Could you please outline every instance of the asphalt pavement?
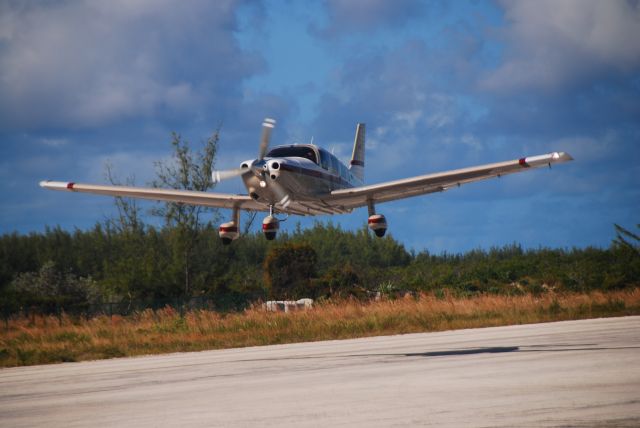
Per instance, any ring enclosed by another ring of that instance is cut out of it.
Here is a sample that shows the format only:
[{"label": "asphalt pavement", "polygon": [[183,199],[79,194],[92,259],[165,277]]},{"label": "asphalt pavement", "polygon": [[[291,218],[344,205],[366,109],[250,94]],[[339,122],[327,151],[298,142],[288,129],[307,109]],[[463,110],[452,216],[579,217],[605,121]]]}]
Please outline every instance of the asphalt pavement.
[{"label": "asphalt pavement", "polygon": [[604,426],[640,427],[640,316],[441,332],[259,347],[5,369],[0,370],[0,427],[77,427],[276,426],[280,427],[321,426],[475,426],[479,427]]}]

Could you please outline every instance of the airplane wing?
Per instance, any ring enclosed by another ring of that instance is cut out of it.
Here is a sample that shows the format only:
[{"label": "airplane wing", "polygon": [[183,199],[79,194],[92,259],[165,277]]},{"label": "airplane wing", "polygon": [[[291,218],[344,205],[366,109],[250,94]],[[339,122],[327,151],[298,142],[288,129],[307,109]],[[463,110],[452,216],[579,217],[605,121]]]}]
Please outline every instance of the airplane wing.
[{"label": "airplane wing", "polygon": [[[330,195],[320,197],[316,200],[294,200],[285,208],[280,207],[277,211],[301,215],[336,214],[348,212],[355,208],[367,205],[368,201],[376,203],[386,202],[404,198],[442,191],[468,183],[518,172],[522,172],[535,168],[569,161],[573,159],[569,154],[562,152],[555,152],[549,154],[461,169],[370,185],[333,191]],[[236,208],[245,210],[268,211],[268,206],[255,201],[247,195],[215,193],[170,189],[99,185],[52,181],[41,181],[40,186],[49,189],[55,190],[96,194],[118,197],[127,197],[190,204],[229,209]]]},{"label": "airplane wing", "polygon": [[[118,197],[126,197],[197,205],[210,207],[259,211],[269,211],[268,204],[258,203],[247,195],[215,193],[172,189],[101,185],[53,181],[41,181],[40,186],[46,189],[94,194]],[[300,201],[292,201],[287,208],[277,207],[277,211],[305,216],[309,215],[332,214],[348,212],[347,210],[332,209]]]},{"label": "airplane wing", "polygon": [[444,191],[464,184],[509,174],[527,171],[536,168],[558,163],[567,162],[574,159],[567,153],[563,152],[553,152],[553,153],[467,168],[419,176],[371,185],[333,191],[329,197],[322,199],[326,205],[336,209],[351,209],[367,205],[368,201],[378,203],[431,193]]},{"label": "airplane wing", "polygon": [[75,183],[71,182],[41,181],[40,186],[48,189],[105,195],[119,197],[128,197],[189,204],[220,208],[232,208],[236,207],[240,209],[249,210],[265,211],[269,209],[265,205],[257,203],[247,195],[233,194],[227,194],[192,191],[169,189],[99,185]]}]

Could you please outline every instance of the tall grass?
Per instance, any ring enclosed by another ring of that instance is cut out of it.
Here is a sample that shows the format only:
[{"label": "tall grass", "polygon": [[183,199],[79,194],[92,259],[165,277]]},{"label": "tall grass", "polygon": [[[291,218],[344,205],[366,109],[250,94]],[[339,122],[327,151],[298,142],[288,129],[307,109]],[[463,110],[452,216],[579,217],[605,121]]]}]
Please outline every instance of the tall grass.
[{"label": "tall grass", "polygon": [[289,313],[269,313],[257,306],[240,313],[224,314],[206,311],[192,311],[182,315],[170,307],[157,311],[147,310],[127,317],[113,316],[102,316],[90,319],[48,316],[12,319],[0,327],[0,367],[4,367],[174,352],[347,338],[543,322],[551,321],[640,314],[640,290],[582,294],[505,296],[489,295],[467,298],[457,298],[450,295],[422,295],[418,297],[376,302],[364,302],[353,300],[331,301],[319,304],[312,310]]}]

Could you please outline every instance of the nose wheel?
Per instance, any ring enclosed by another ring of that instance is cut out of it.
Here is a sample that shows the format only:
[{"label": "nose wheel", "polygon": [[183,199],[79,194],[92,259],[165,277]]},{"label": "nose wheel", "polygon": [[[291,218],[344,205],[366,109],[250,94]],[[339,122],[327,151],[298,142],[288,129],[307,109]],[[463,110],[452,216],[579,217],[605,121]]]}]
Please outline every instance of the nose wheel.
[{"label": "nose wheel", "polygon": [[263,220],[262,227],[263,232],[267,240],[275,240],[279,227],[280,222],[285,221],[287,217],[283,219],[279,219],[275,216],[274,205],[269,205],[269,215]]},{"label": "nose wheel", "polygon": [[264,235],[267,240],[274,240],[276,236],[279,229],[279,220],[273,216],[269,215],[264,219],[262,224],[262,228]]}]

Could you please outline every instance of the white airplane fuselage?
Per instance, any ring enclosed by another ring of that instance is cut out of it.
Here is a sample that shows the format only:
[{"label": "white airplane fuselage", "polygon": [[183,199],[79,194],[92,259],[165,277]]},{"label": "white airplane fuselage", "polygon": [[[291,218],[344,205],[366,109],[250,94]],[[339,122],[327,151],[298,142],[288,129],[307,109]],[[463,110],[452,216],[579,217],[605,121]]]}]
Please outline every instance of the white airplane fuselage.
[{"label": "white airplane fuselage", "polygon": [[[276,146],[262,161],[253,164],[254,171],[260,171],[259,174],[246,174],[242,177],[248,193],[255,201],[269,205],[277,204],[283,196],[276,193],[273,182],[277,182],[288,195],[295,195],[295,200],[316,200],[324,195],[328,195],[331,191],[355,187],[362,184],[350,173],[349,168],[324,149],[311,145]],[[286,153],[292,151],[299,151],[306,148],[308,156],[313,159],[299,156],[268,156],[272,153]],[[246,168],[251,165],[252,159],[242,163],[241,167]]]}]

